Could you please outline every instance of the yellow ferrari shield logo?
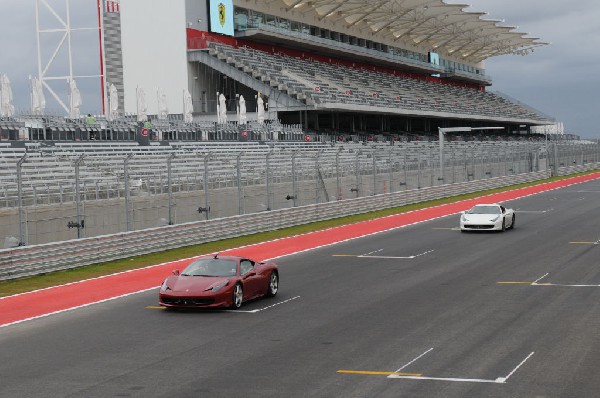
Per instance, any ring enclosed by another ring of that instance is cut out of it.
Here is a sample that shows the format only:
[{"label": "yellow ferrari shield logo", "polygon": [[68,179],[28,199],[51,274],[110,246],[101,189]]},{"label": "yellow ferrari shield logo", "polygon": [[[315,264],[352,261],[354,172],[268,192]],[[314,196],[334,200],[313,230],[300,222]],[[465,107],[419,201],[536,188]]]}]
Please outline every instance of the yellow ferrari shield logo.
[{"label": "yellow ferrari shield logo", "polygon": [[226,17],[226,8],[224,4],[223,3],[219,3],[218,8],[218,15],[220,24],[223,26],[225,25]]}]

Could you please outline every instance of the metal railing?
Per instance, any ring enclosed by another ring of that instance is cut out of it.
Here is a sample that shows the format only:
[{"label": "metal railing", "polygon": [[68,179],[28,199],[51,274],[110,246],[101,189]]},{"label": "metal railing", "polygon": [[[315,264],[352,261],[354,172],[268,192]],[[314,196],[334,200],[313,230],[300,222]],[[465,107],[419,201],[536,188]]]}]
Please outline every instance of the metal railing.
[{"label": "metal railing", "polygon": [[[90,237],[208,219],[212,219],[301,206],[329,201],[363,197],[519,174],[548,169],[550,164],[543,142],[529,143],[492,142],[484,143],[452,143],[445,146],[443,168],[438,157],[438,143],[363,144],[357,143],[307,145],[286,143],[234,145],[211,148],[188,144],[184,147],[157,147],[145,152],[91,150],[76,148],[51,151],[46,148],[43,153],[28,152],[25,159],[14,158],[0,178],[0,237],[17,237],[21,245],[41,244],[78,237]],[[556,164],[573,161],[569,151],[556,160]],[[595,157],[591,152],[583,157]]]}]

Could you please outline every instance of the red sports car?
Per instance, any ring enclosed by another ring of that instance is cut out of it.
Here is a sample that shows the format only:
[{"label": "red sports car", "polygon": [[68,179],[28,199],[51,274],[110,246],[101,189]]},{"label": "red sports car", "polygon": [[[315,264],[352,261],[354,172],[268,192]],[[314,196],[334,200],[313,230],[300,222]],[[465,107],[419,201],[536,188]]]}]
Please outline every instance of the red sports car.
[{"label": "red sports car", "polygon": [[208,308],[229,307],[236,310],[241,307],[243,302],[262,296],[275,296],[278,291],[279,281],[278,266],[273,262],[256,262],[247,258],[236,256],[217,256],[204,256],[193,260],[181,273],[177,270],[163,282],[159,292],[159,305],[171,308]]}]

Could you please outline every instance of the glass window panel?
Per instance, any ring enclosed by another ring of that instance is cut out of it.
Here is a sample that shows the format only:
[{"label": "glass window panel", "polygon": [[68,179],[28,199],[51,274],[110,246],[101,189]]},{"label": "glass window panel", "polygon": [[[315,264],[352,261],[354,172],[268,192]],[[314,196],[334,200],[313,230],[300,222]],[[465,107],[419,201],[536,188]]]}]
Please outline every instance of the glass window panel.
[{"label": "glass window panel", "polygon": [[265,15],[265,23],[268,25],[272,26],[276,26],[277,20],[276,22],[276,17],[272,15]]}]

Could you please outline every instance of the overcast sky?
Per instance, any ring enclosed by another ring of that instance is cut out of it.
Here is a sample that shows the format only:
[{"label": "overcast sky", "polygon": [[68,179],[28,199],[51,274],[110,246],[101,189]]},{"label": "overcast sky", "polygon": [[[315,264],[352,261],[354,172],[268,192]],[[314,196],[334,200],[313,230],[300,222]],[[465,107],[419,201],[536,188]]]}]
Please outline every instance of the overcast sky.
[{"label": "overcast sky", "polygon": [[[592,116],[600,111],[600,76],[597,72],[600,62],[600,0],[579,0],[575,1],[553,0],[470,0],[466,2],[455,0],[446,0],[447,3],[472,4],[467,10],[489,12],[486,18],[505,20],[501,25],[518,27],[517,31],[526,33],[552,44],[537,49],[527,56],[507,55],[491,58],[486,63],[487,74],[493,78],[492,89],[508,95],[564,123],[568,132],[591,138],[600,138],[600,128],[596,125]],[[38,76],[35,13],[36,0],[0,0],[0,73],[7,73],[13,85],[14,104],[17,110],[25,111],[30,108],[29,75]],[[72,34],[74,75],[94,76],[99,74],[97,32],[82,30]],[[97,26],[96,0],[71,0],[71,19],[73,27],[88,28]],[[99,87],[98,78],[78,78],[77,83],[82,95],[81,113],[100,113]],[[47,63],[61,38],[61,33],[43,33],[42,39],[44,51],[42,57]],[[43,29],[57,28],[60,24],[42,7]],[[66,46],[57,54],[55,67],[57,71],[66,65]],[[66,99],[67,81],[56,81],[52,85],[55,91]],[[46,92],[47,110],[56,113],[62,112],[57,103]],[[54,7],[64,16],[64,0],[47,0]]]},{"label": "overcast sky", "polygon": [[588,138],[600,138],[600,128],[593,117],[600,112],[600,76],[597,72],[600,66],[600,0],[578,0],[574,1],[554,0],[469,0],[465,2],[452,0],[447,3],[472,4],[466,11],[480,11],[490,13],[485,19],[499,19],[505,21],[501,25],[518,27],[517,31],[527,33],[551,44],[537,49],[527,56],[507,55],[492,58],[486,61],[486,71],[493,79],[492,89],[507,94],[564,123],[566,131]]}]

